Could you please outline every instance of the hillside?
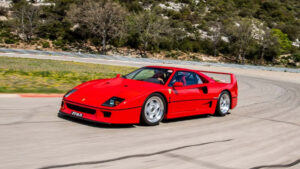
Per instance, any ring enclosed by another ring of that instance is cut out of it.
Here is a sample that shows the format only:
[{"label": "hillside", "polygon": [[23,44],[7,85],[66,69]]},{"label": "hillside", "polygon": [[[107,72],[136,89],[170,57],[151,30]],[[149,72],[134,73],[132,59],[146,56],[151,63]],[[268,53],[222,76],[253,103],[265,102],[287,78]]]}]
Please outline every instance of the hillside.
[{"label": "hillside", "polygon": [[300,19],[300,0],[254,0],[250,1],[242,0],[164,0],[160,1],[148,0],[83,1],[79,0],[48,0],[46,5],[40,5],[22,0],[14,0],[9,8],[0,7],[0,15],[2,15],[0,41],[2,47],[24,47],[33,46],[40,49],[97,52],[104,53],[114,51],[126,54],[123,49],[131,50],[137,55],[144,57],[153,57],[157,53],[161,57],[176,59],[200,60],[204,56],[214,57],[221,61],[242,63],[282,65],[289,66],[300,66]]}]

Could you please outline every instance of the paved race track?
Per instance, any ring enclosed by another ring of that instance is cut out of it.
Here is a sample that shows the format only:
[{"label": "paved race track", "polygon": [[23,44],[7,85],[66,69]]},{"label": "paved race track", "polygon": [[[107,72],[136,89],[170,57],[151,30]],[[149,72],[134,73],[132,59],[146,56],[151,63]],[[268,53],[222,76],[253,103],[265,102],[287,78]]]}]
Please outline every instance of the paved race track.
[{"label": "paved race track", "polygon": [[137,126],[113,126],[94,124],[68,118],[64,119],[57,117],[57,113],[61,99],[57,98],[0,98],[0,168],[6,169],[63,168],[96,168],[145,169],[188,168],[203,169],[262,169],[277,168],[300,169],[300,85],[295,83],[288,83],[243,76],[238,76],[239,88],[239,102],[238,107],[225,117],[201,116],[163,122],[158,126],[153,127]]}]

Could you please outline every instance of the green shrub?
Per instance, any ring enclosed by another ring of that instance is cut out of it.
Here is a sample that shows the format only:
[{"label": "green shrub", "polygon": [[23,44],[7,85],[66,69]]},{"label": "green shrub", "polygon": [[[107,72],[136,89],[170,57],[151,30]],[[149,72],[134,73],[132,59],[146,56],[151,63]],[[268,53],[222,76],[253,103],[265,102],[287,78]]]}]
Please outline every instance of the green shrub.
[{"label": "green shrub", "polygon": [[296,52],[291,55],[295,62],[300,62],[300,51],[298,51]]},{"label": "green shrub", "polygon": [[179,45],[179,49],[186,52],[202,52],[203,46],[201,45],[203,45],[200,41],[186,40],[184,41]]},{"label": "green shrub", "polygon": [[8,38],[10,39],[6,39],[3,41],[7,44],[15,44],[17,41],[14,39]]},{"label": "green shrub", "polygon": [[165,56],[165,57],[175,59],[179,59],[177,58],[181,55],[180,52],[168,52]]},{"label": "green shrub", "polygon": [[42,47],[45,48],[49,48],[50,46],[49,42],[45,41],[46,42],[42,42]]},{"label": "green shrub", "polygon": [[272,29],[272,36],[276,37],[280,45],[280,50],[282,54],[288,53],[291,49],[292,47],[292,43],[289,39],[287,34],[285,34],[279,29]]},{"label": "green shrub", "polygon": [[65,44],[64,40],[60,39],[56,39],[58,40],[53,41],[53,44],[57,47],[63,47]]}]

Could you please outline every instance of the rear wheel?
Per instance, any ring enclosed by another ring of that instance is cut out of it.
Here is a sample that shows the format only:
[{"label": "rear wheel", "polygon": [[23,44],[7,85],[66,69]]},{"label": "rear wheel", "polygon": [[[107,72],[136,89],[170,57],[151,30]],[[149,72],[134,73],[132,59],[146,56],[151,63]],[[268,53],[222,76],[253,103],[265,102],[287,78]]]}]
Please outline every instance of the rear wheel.
[{"label": "rear wheel", "polygon": [[164,99],[160,94],[156,93],[155,93],[153,94],[152,94],[146,99],[142,109],[141,116],[141,120],[143,124],[151,126],[158,125],[161,120],[163,119],[165,112],[166,108],[166,104]]},{"label": "rear wheel", "polygon": [[227,114],[230,108],[231,103],[231,99],[230,95],[228,91],[223,91],[220,95],[217,105],[215,113],[215,115],[219,116],[223,116]]}]

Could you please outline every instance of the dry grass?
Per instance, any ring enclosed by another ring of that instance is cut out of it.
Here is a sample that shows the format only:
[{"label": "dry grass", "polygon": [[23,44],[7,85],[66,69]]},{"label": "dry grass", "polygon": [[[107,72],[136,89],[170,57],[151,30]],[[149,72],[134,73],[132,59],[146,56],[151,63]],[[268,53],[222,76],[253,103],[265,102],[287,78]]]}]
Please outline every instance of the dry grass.
[{"label": "dry grass", "polygon": [[126,74],[134,70],[136,68],[130,67],[114,66],[95,64],[84,63],[65,61],[46,60],[40,59],[15,58],[7,57],[0,57],[0,93],[63,93],[77,85],[81,83],[89,80],[105,78],[110,78],[116,76],[116,74]]}]

